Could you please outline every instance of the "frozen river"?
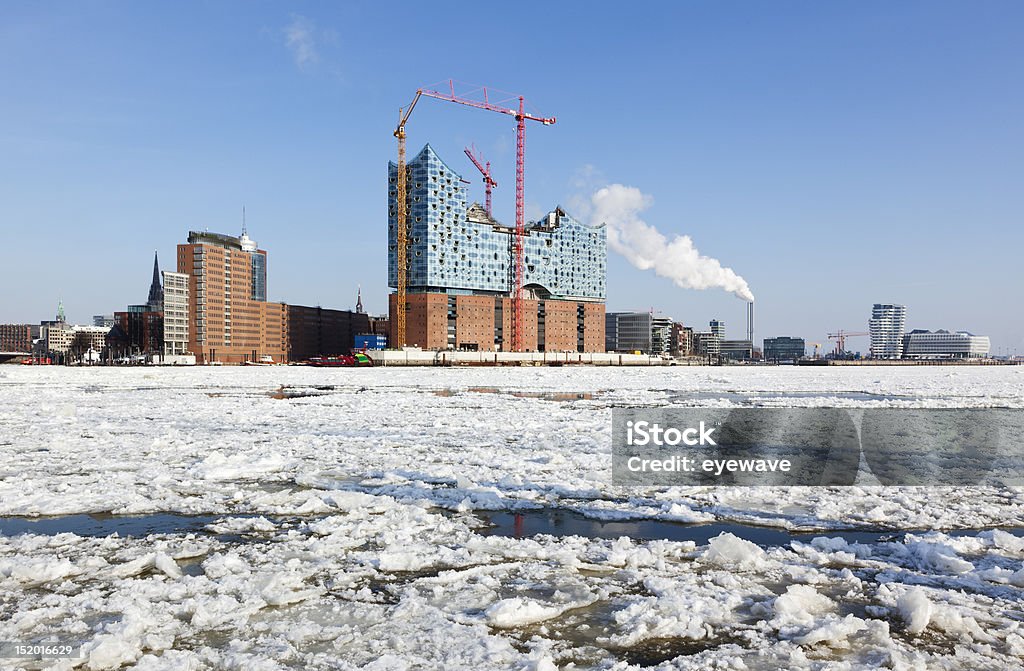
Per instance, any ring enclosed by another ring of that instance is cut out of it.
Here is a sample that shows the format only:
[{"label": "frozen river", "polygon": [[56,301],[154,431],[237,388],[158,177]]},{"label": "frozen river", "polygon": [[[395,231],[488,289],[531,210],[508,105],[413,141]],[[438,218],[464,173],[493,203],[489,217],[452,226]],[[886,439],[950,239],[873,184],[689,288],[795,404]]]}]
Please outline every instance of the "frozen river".
[{"label": "frozen river", "polygon": [[42,662],[0,659],[4,668],[280,669],[552,669],[1017,668],[1023,666],[1024,495],[1014,488],[838,488],[623,488],[610,483],[611,408],[622,406],[1024,407],[1024,367],[329,369],[304,368],[76,369],[0,366],[0,588],[0,641],[82,641],[82,658]]}]

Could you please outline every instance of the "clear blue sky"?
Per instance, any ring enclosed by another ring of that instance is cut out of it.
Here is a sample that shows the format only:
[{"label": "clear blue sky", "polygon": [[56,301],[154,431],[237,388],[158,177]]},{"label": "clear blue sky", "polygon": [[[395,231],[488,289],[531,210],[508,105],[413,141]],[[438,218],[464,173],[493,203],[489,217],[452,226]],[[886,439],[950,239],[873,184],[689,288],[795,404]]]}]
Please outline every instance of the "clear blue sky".
[{"label": "clear blue sky", "polygon": [[[345,309],[353,305],[358,282],[370,312],[386,307],[386,164],[396,153],[392,132],[398,111],[420,86],[450,78],[524,93],[538,111],[559,117],[556,126],[528,128],[526,199],[531,215],[584,196],[580,182],[634,185],[654,199],[643,218],[667,235],[690,234],[700,250],[742,274],[758,298],[758,337],[788,334],[823,342],[829,329],[863,330],[872,302],[906,302],[909,327],[964,329],[993,336],[993,350],[1024,352],[1023,234],[1024,116],[1024,6],[1017,2],[547,2],[534,4],[424,3],[115,2],[5,3],[0,14],[0,323],[48,319],[62,297],[71,321],[145,301],[154,249],[167,265],[191,228],[237,233],[245,204],[250,233],[269,253],[269,298]],[[511,222],[514,204],[514,126],[506,117],[426,99],[408,125],[411,152],[428,141],[483,192],[461,148],[474,141],[496,166],[496,215]],[[739,337],[745,304],[723,291],[684,291],[611,255],[608,276],[608,309],[654,308],[698,327],[717,316]]]}]

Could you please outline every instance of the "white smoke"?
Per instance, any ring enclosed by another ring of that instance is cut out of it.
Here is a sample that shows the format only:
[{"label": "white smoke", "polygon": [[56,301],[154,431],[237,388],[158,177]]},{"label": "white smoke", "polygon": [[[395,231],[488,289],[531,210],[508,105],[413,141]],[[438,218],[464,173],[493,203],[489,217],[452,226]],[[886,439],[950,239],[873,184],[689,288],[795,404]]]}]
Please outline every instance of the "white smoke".
[{"label": "white smoke", "polygon": [[748,302],[754,302],[754,297],[746,281],[730,268],[725,267],[716,259],[701,255],[688,235],[677,235],[670,240],[639,217],[639,213],[651,206],[652,198],[636,188],[615,183],[597,190],[591,197],[592,222],[606,224],[609,248],[625,257],[640,270],[653,270],[658,275],[672,280],[678,287],[689,289],[721,288]]}]

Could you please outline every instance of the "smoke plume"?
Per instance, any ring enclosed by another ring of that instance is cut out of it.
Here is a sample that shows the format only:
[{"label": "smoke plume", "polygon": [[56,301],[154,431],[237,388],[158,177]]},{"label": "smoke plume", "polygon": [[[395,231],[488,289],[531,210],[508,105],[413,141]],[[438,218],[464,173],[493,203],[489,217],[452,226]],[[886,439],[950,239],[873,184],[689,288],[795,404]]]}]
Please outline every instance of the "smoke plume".
[{"label": "smoke plume", "polygon": [[671,240],[641,219],[638,215],[650,206],[652,199],[636,188],[615,183],[597,190],[591,197],[592,221],[606,224],[609,248],[625,257],[640,270],[652,270],[658,275],[672,280],[678,287],[689,289],[721,288],[748,302],[754,302],[754,297],[746,281],[731,269],[723,266],[718,260],[699,253],[688,235],[676,235]]}]

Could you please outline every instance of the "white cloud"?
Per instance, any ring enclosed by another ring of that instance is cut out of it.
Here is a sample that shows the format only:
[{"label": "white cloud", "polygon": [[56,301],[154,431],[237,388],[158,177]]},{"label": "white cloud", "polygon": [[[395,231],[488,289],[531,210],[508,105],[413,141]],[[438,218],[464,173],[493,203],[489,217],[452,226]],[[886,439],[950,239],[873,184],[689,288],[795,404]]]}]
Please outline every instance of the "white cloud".
[{"label": "white cloud", "polygon": [[316,28],[312,21],[302,15],[292,15],[292,22],[284,29],[285,41],[286,45],[291,52],[297,66],[303,68],[316,63],[319,59],[317,49]]}]

